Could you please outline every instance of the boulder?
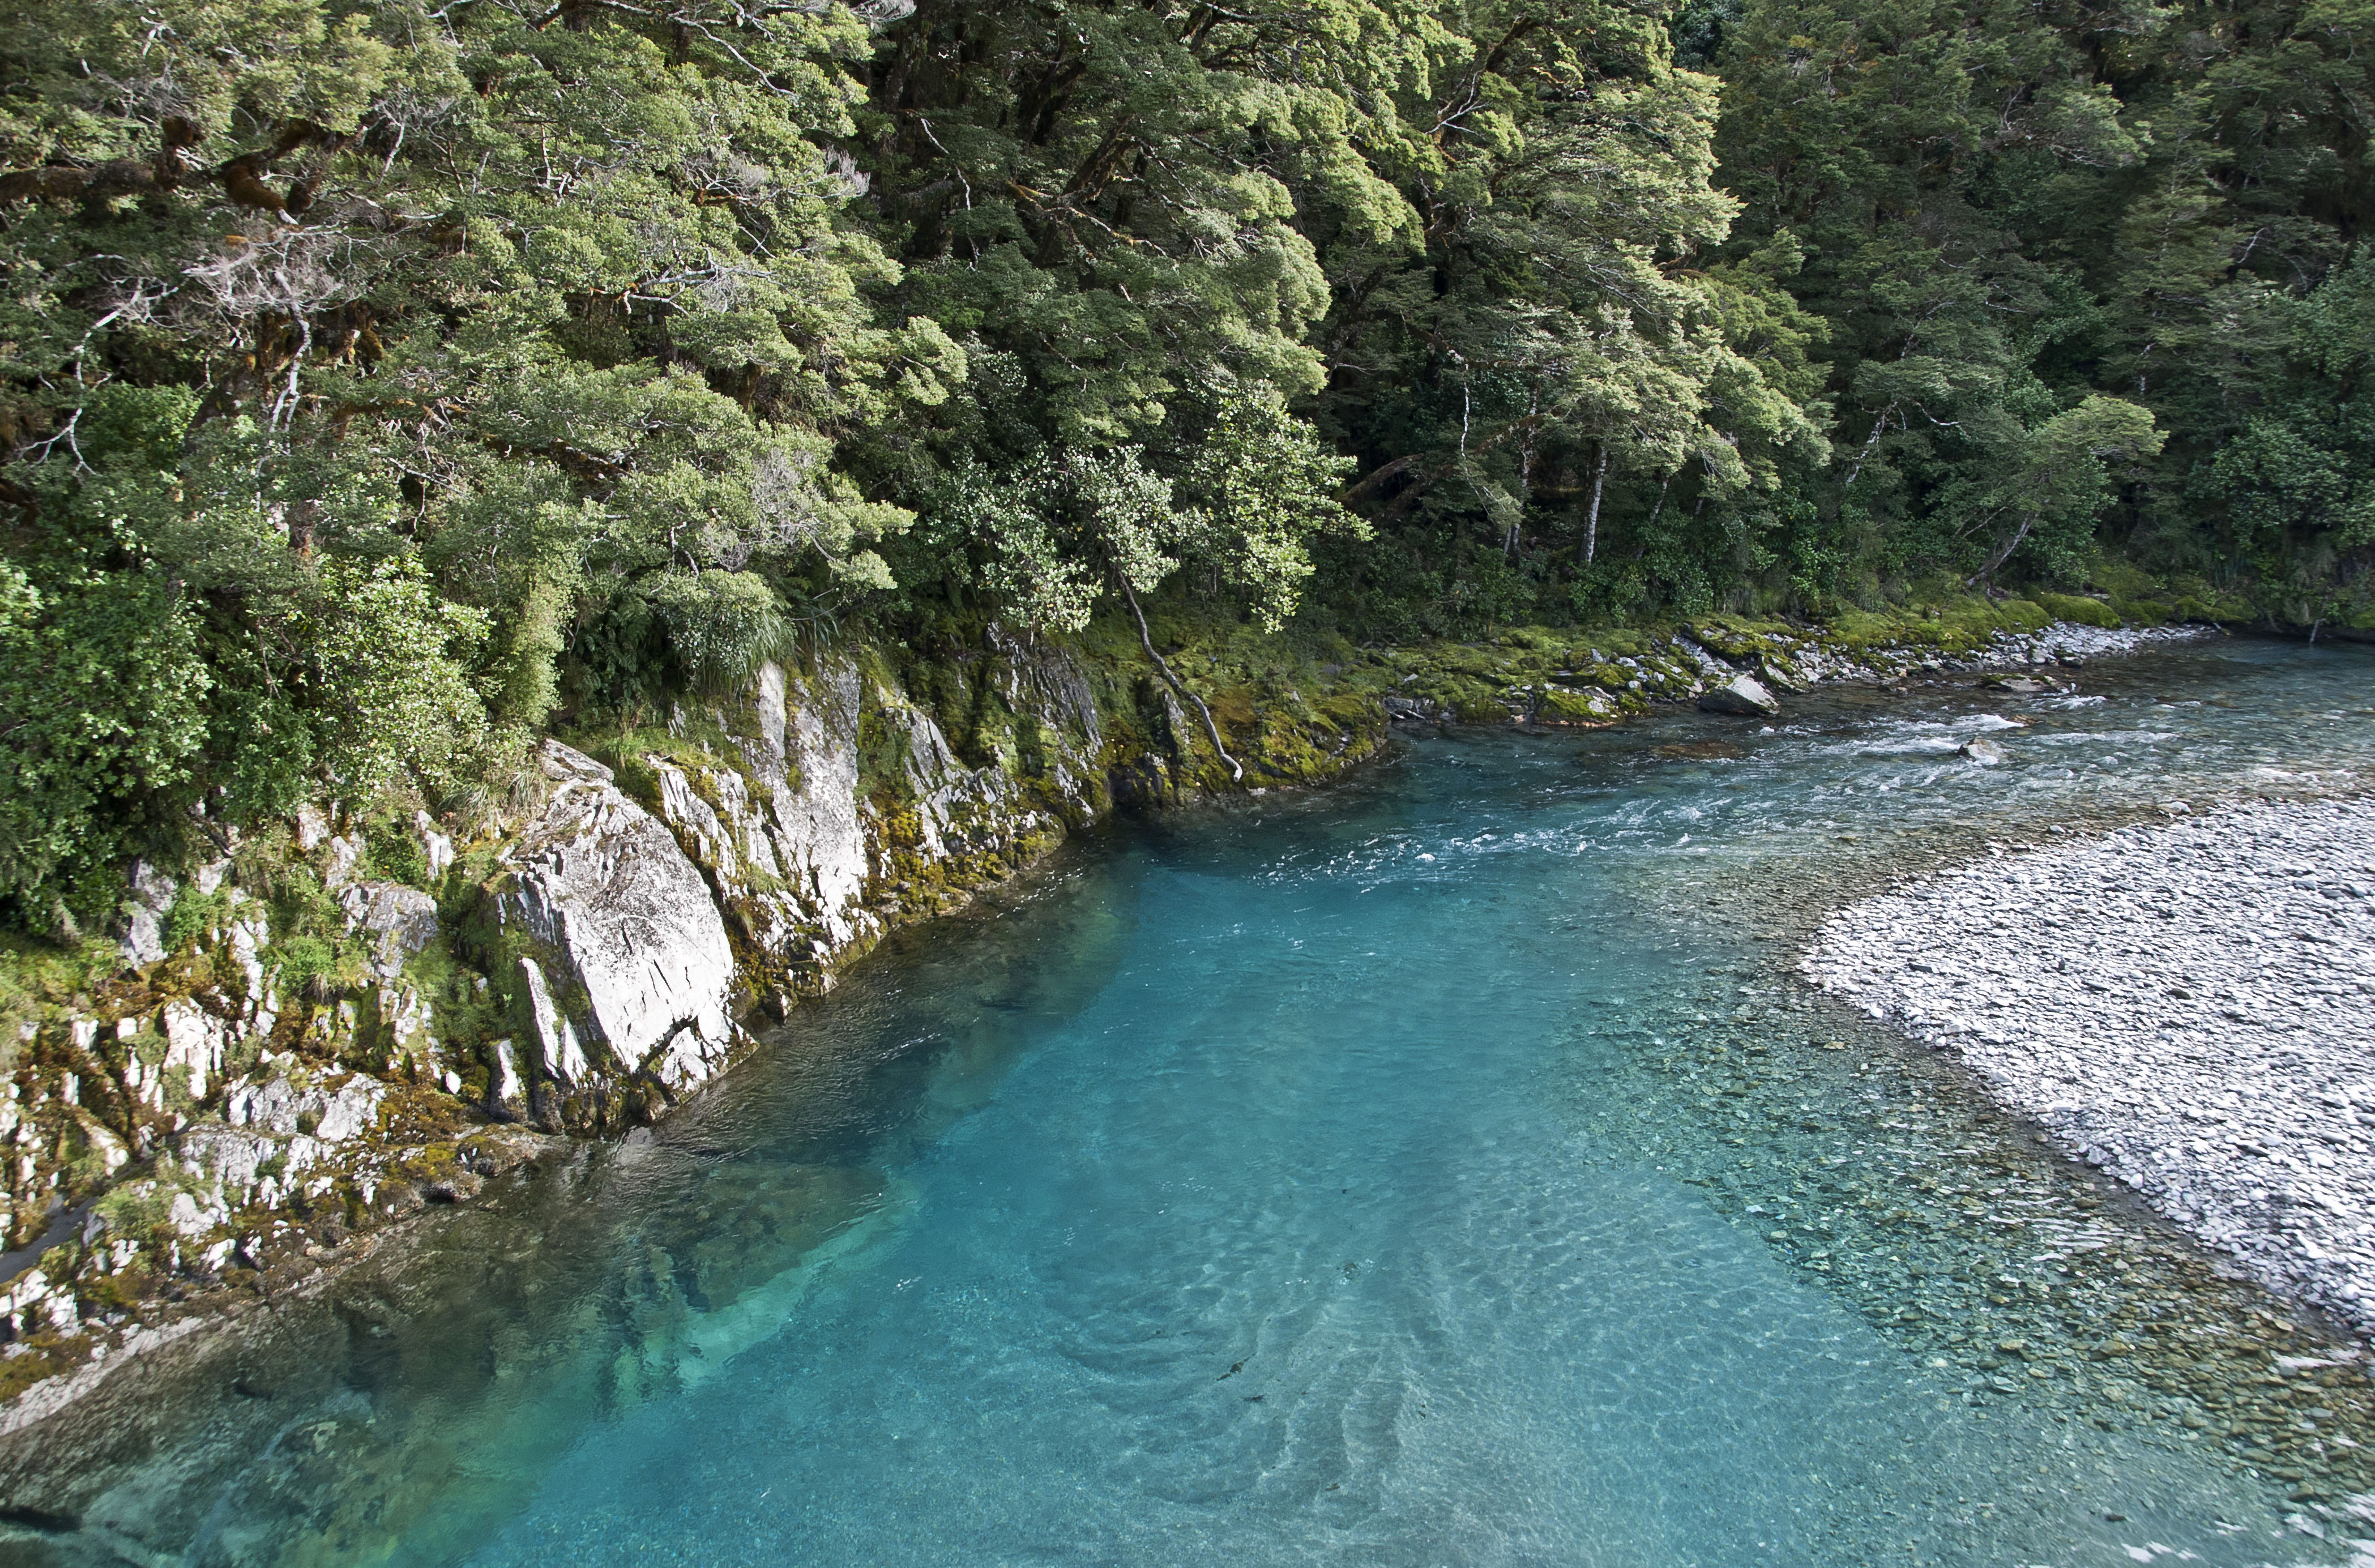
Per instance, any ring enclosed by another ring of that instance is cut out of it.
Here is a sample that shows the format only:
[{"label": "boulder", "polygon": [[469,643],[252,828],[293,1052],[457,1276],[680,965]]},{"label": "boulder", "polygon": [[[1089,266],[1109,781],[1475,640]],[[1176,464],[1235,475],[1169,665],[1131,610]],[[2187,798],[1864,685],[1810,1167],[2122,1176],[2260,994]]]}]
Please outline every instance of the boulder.
[{"label": "boulder", "polygon": [[235,1033],[230,1025],[200,1007],[196,1001],[183,996],[168,1002],[162,1009],[162,1028],[169,1043],[163,1065],[168,1071],[177,1067],[185,1071],[187,1092],[193,1100],[202,1100],[207,1096],[210,1080],[221,1075],[226,1047]]},{"label": "boulder", "polygon": [[561,1013],[553,1001],[540,967],[532,959],[521,958],[519,965],[533,1020],[537,1063],[543,1076],[568,1090],[582,1084],[589,1076],[588,1065],[573,1024]]},{"label": "boulder", "polygon": [[517,1120],[526,1112],[526,1100],[518,1071],[514,1041],[506,1037],[493,1042],[488,1049],[487,1062],[489,1073],[486,1106],[490,1114],[500,1118]]},{"label": "boulder", "polygon": [[[740,1036],[728,1012],[736,969],[727,928],[708,885],[668,827],[615,787],[609,769],[557,742],[546,741],[538,752],[542,771],[559,787],[509,854],[510,876],[497,901],[502,920],[519,926],[543,949],[539,981],[548,972],[557,983],[549,990],[584,1000],[571,1032],[585,1046],[599,1042],[620,1074],[649,1073],[672,1091],[697,1086],[721,1067]],[[574,1064],[558,1029],[556,1014],[549,1065]]]},{"label": "boulder", "polygon": [[2007,759],[2003,749],[1988,739],[1976,737],[1957,748],[1960,755],[1981,766],[1994,766],[2003,763]]},{"label": "boulder", "polygon": [[363,930],[377,936],[372,949],[372,968],[384,980],[398,976],[407,961],[425,949],[439,931],[436,901],[421,890],[389,881],[352,883],[339,891],[338,898],[349,931]]},{"label": "boulder", "polygon": [[434,821],[426,811],[415,811],[415,825],[422,844],[425,862],[429,876],[432,878],[443,877],[455,862],[455,849],[451,838],[438,831]]},{"label": "boulder", "polygon": [[[642,758],[656,784],[652,806],[710,884],[759,988],[817,992],[830,986],[837,964],[880,937],[889,914],[946,907],[972,887],[1034,857],[1070,822],[1087,822],[1110,805],[1111,787],[1095,699],[1077,655],[992,627],[982,657],[967,666],[968,695],[947,698],[949,710],[968,714],[967,755],[961,755],[930,710],[895,683],[867,675],[848,654],[822,653],[798,668],[763,665],[750,688],[720,699],[711,716],[725,739],[706,760],[689,750]],[[861,719],[871,772],[860,778]]]},{"label": "boulder", "polygon": [[1615,705],[1599,692],[1576,690],[1558,686],[1549,686],[1542,692],[1534,716],[1535,721],[1546,725],[1595,725],[1611,722],[1617,712]]},{"label": "boulder", "polygon": [[344,1075],[334,1089],[326,1082],[300,1083],[284,1074],[265,1081],[242,1083],[226,1096],[225,1121],[232,1126],[251,1128],[283,1138],[301,1133],[332,1145],[352,1140],[375,1124],[387,1087],[364,1074]]},{"label": "boulder", "polygon": [[1743,673],[1708,690],[1699,697],[1698,705],[1701,710],[1711,713],[1754,717],[1772,716],[1779,713],[1779,705],[1769,690],[1756,678]]},{"label": "boulder", "polygon": [[830,654],[816,660],[814,669],[791,676],[774,663],[763,666],[738,711],[716,713],[719,728],[738,737],[741,756],[706,766],[653,753],[644,759],[656,779],[658,813],[707,878],[751,951],[796,968],[822,963],[851,944],[871,940],[880,927],[863,899],[871,861],[857,761],[861,681],[855,659]]}]

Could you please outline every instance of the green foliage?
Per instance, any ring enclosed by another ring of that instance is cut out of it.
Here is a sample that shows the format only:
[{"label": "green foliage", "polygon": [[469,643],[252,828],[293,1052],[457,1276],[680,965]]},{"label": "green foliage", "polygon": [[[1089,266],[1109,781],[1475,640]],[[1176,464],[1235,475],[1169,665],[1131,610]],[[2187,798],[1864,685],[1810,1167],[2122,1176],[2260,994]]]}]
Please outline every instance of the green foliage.
[{"label": "green foliage", "polygon": [[1826,324],[1840,464],[1803,484],[1819,512],[1876,524],[1871,553],[1890,577],[2004,569],[2075,581],[2111,546],[2154,567],[2257,579],[2275,599],[2314,578],[2338,590],[2375,562],[2354,475],[2371,454],[2356,401],[2369,339],[2371,267],[2350,248],[2371,191],[2356,105],[2373,85],[2352,8],[2228,0],[2060,12],[1968,0],[1892,0],[1877,8],[1816,0],[1751,0],[1723,34],[1722,181],[1746,203],[1734,248],[1788,232],[1811,249],[1790,291]]},{"label": "green foliage", "polygon": [[1295,610],[1303,586],[1316,570],[1309,552],[1311,542],[1327,536],[1365,541],[1373,531],[1335,500],[1334,494],[1355,464],[1329,451],[1310,424],[1294,418],[1277,396],[1233,393],[1223,397],[1211,417],[1188,443],[1176,489],[1188,509],[1182,540],[1188,560],[1203,563],[1247,599],[1255,619],[1265,631],[1276,631]]},{"label": "green foliage", "polygon": [[112,905],[124,859],[172,839],[176,808],[202,764],[208,674],[198,653],[196,618],[183,595],[159,572],[100,572],[82,563],[61,563],[37,577],[17,565],[0,563],[0,889],[16,897],[18,915],[37,927],[68,933]]},{"label": "green foliage", "polygon": [[[2363,123],[2375,22],[2364,0],[2118,0],[2081,11],[1980,0],[1250,0],[1246,6],[682,1],[668,7],[406,0],[51,0],[0,32],[0,904],[13,922],[64,936],[109,916],[132,856],[171,862],[329,795],[367,819],[485,788],[542,728],[632,729],[684,687],[730,684],[835,626],[952,616],[1082,630],[1119,591],[1275,631],[1320,618],[1364,637],[1444,636],[1531,620],[1874,608],[1924,580],[2007,594],[2097,585],[2152,613],[2358,617],[2375,590],[2374,261],[2356,249],[2370,197]],[[2151,594],[2104,580],[2135,564]]]},{"label": "green foliage", "polygon": [[647,593],[677,655],[687,670],[707,684],[723,685],[745,678],[765,660],[783,655],[792,638],[777,595],[764,580],[751,573],[717,571],[698,573],[672,569],[657,573]]},{"label": "green foliage", "polygon": [[[619,8],[350,6],[326,0],[163,0],[135,12],[93,0],[16,11],[0,59],[17,90],[1,106],[0,432],[16,458],[4,493],[17,518],[0,578],[0,900],[53,929],[103,914],[129,855],[175,855],[204,816],[245,824],[284,814],[308,796],[448,787],[475,771],[482,739],[540,726],[573,689],[600,700],[633,685],[562,676],[578,629],[655,611],[703,675],[749,657],[750,638],[819,596],[868,595],[889,584],[867,542],[906,523],[834,468],[838,436],[944,400],[964,356],[933,319],[882,315],[872,299],[899,270],[843,212],[862,183],[834,142],[851,132],[868,25],[838,6],[763,11],[701,0],[659,20]],[[686,615],[685,577],[732,584],[710,614]]]}]

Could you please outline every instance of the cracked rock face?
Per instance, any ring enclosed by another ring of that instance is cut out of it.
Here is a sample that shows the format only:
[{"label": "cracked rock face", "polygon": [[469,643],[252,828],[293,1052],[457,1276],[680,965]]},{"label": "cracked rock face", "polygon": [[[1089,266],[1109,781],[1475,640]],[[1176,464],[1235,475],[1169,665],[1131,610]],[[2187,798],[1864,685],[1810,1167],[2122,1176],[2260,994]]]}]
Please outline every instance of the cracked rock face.
[{"label": "cracked rock face", "polygon": [[756,952],[822,961],[856,940],[877,934],[880,924],[864,903],[868,846],[858,786],[859,675],[854,658],[827,654],[813,673],[790,677],[774,663],[763,666],[748,699],[747,716],[757,734],[741,740],[741,766],[692,767],[656,756],[645,759],[658,781],[660,811],[712,880],[726,909]]},{"label": "cracked rock face", "polygon": [[656,783],[656,810],[714,889],[758,985],[824,990],[840,964],[870,946],[900,914],[944,908],[966,883],[993,879],[1072,823],[1093,820],[1104,805],[1103,740],[1092,690],[1075,657],[995,636],[969,675],[977,701],[959,705],[976,716],[987,709],[1012,721],[976,724],[981,766],[968,765],[928,707],[845,654],[821,653],[803,670],[764,665],[750,689],[709,712],[734,755],[708,763],[653,753],[641,758]]},{"label": "cracked rock face", "polygon": [[722,1066],[737,1037],[729,1008],[736,971],[726,927],[709,887],[668,828],[615,787],[609,769],[556,742],[547,741],[539,750],[540,764],[558,787],[543,812],[528,826],[510,855],[512,878],[500,897],[503,920],[517,923],[549,956],[543,973],[573,1005],[560,1009],[587,1045],[598,1043],[620,1075],[648,1072],[673,1092],[702,1084]]},{"label": "cracked rock face", "polygon": [[1826,923],[1804,966],[1822,984],[1964,1058],[2004,1103],[2041,1125],[2070,1150],[2109,1172],[2207,1243],[2231,1252],[2262,1282],[2375,1327],[2375,802],[2351,801],[2239,807],[2166,826],[2125,830],[2097,842],[2005,857],[1848,908]]},{"label": "cracked rock face", "polygon": [[428,893],[390,881],[352,883],[339,892],[338,900],[349,927],[374,934],[372,968],[384,979],[394,979],[402,973],[405,963],[433,941],[438,932],[437,904]]}]

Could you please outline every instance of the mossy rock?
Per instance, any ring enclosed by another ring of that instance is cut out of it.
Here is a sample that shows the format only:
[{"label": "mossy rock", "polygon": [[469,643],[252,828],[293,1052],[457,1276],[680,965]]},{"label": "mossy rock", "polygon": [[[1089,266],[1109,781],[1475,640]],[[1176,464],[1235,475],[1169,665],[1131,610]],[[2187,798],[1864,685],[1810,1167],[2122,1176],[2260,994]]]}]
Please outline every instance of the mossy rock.
[{"label": "mossy rock", "polygon": [[1849,610],[1842,612],[1828,624],[1833,640],[1847,648],[1859,653],[1896,644],[1935,645],[1940,640],[1940,629],[1935,622],[1901,616]]},{"label": "mossy rock", "polygon": [[1562,645],[1565,640],[1560,634],[1542,628],[1522,628],[1514,630],[1503,635],[1499,640],[1502,645],[1508,648],[1536,651],[1552,651]]},{"label": "mossy rock", "polygon": [[2093,597],[2053,594],[2040,592],[2032,596],[2059,621],[2086,625],[2107,629],[2117,629],[2121,623],[2121,618],[2109,604]]},{"label": "mossy rock", "polygon": [[1549,721],[1565,724],[1593,725],[1612,722],[1618,709],[1606,699],[1553,685],[1542,694],[1538,716]]},{"label": "mossy rock", "polygon": [[2043,631],[2058,618],[2049,607],[2034,599],[2015,598],[2005,602],[1998,607],[1997,614],[2003,624],[2015,631],[2032,633]]},{"label": "mossy rock", "polygon": [[1735,662],[1756,662],[1778,652],[1778,640],[1793,631],[1784,622],[1709,619],[1687,628],[1694,640],[1718,654]]},{"label": "mossy rock", "polygon": [[1451,703],[1453,713],[1463,724],[1483,724],[1508,723],[1513,717],[1510,706],[1497,696],[1466,696]]}]

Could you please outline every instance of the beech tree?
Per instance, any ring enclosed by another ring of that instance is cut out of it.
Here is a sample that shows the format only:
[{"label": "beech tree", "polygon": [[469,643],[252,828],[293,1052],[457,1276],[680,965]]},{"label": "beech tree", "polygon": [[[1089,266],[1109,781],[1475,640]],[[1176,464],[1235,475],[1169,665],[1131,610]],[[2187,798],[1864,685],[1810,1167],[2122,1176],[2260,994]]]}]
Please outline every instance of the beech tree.
[{"label": "beech tree", "polygon": [[[846,7],[672,6],[347,5],[329,0],[65,0],[11,10],[0,65],[23,88],[0,102],[0,339],[7,343],[0,426],[9,443],[11,659],[79,659],[118,717],[62,721],[35,671],[20,665],[0,687],[12,809],[0,826],[0,887],[53,928],[105,906],[118,856],[210,820],[271,813],[319,790],[361,798],[399,781],[434,787],[469,771],[474,737],[539,726],[561,701],[621,703],[750,660],[809,604],[888,583],[872,544],[911,514],[864,494],[833,462],[840,432],[945,398],[964,358],[935,322],[884,316],[870,300],[899,268],[841,215],[863,183],[842,150],[872,36],[865,12]],[[112,663],[91,643],[130,614],[155,656]]]},{"label": "beech tree", "polygon": [[132,855],[173,853],[324,796],[396,803],[467,791],[543,729],[635,725],[689,687],[731,685],[807,637],[993,617],[1059,630],[1127,616],[1164,678],[1147,601],[1176,595],[1272,630],[1310,613],[1369,638],[1474,632],[1497,622],[1831,607],[1932,586],[2080,585],[2110,556],[2280,600],[2306,622],[2375,604],[2366,379],[2369,19],[2359,0],[2215,0],[2039,8],[1996,0],[1692,0],[1681,8],[1601,0],[19,0],[0,6],[0,904],[51,932],[105,915]]}]

